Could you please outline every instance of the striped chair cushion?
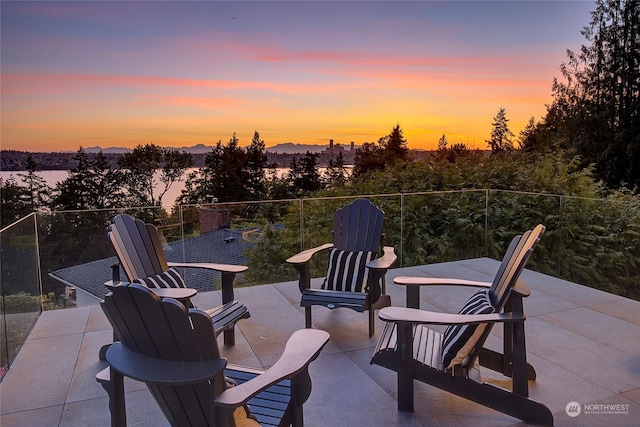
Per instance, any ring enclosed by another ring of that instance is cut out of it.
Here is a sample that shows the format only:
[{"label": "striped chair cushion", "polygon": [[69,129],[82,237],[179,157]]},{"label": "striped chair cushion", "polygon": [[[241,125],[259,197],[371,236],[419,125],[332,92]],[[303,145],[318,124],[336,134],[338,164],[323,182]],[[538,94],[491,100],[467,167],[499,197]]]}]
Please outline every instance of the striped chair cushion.
[{"label": "striped chair cushion", "polygon": [[[444,369],[449,369],[457,365],[466,363],[465,359],[469,354],[476,344],[486,327],[486,324],[474,324],[472,325],[450,325],[446,330],[443,337],[443,345],[442,360]],[[468,300],[458,314],[490,314],[496,312],[489,299],[488,290],[481,290],[475,294]]]},{"label": "striped chair cushion", "polygon": [[331,250],[329,257],[329,264],[326,277],[321,289],[354,292],[362,292],[368,276],[368,270],[365,265],[373,258],[373,252],[366,252],[362,251],[354,252],[339,250],[335,248]]},{"label": "striped chair cushion", "polygon": [[139,283],[150,288],[186,288],[186,284],[176,268],[172,267],[160,274],[136,279],[132,282]]}]

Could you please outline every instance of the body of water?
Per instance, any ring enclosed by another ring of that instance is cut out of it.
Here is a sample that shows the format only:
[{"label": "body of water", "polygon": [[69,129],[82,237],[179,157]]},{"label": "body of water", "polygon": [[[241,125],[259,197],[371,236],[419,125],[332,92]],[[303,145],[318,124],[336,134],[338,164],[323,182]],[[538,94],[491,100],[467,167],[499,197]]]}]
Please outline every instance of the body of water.
[{"label": "body of water", "polygon": [[[174,182],[162,199],[164,206],[171,206],[180,195],[184,187],[184,181],[190,172],[198,169],[196,168],[191,168],[184,174],[182,180]],[[58,182],[65,180],[68,176],[68,171],[64,170],[49,170],[45,171],[40,171],[36,172],[37,175],[43,178],[49,187],[54,188]],[[20,174],[25,174],[25,171],[0,171],[0,178],[7,179],[12,176],[13,176],[18,183],[22,185]],[[289,168],[277,168],[278,176],[282,176],[289,171]],[[158,195],[162,186],[159,185],[154,194]],[[156,181],[159,182],[159,171],[156,174]],[[325,168],[320,168],[320,173],[324,172]]]},{"label": "body of water", "polygon": [[[54,188],[58,182],[65,180],[68,176],[68,171],[64,170],[49,170],[45,171],[40,171],[36,172],[37,175],[43,178],[49,187]],[[175,201],[180,195],[184,187],[184,181],[189,173],[186,173],[182,180],[174,182],[162,199],[164,205],[173,205]],[[12,176],[13,176],[18,183],[22,185],[20,174],[25,174],[25,171],[0,171],[0,177],[7,179]],[[163,186],[162,185],[158,185],[154,193],[157,197]],[[159,181],[159,171],[156,175],[156,181]],[[187,172],[190,172],[195,169],[191,169]]]}]

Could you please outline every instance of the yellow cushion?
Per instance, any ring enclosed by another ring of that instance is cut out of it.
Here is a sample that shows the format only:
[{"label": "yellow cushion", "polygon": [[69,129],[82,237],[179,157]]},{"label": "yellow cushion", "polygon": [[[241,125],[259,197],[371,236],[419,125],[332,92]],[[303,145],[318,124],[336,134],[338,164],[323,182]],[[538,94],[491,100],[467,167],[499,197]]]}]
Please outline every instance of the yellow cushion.
[{"label": "yellow cushion", "polygon": [[235,410],[233,415],[236,427],[262,427],[255,419],[249,418],[246,410],[244,406],[240,406]]}]

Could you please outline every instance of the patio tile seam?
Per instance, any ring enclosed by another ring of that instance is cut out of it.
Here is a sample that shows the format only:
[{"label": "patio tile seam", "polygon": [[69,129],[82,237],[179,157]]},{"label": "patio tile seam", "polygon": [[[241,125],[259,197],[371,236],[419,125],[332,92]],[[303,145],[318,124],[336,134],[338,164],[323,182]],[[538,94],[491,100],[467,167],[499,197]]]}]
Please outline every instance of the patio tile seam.
[{"label": "patio tile seam", "polygon": [[630,356],[637,356],[637,353],[632,353],[621,348],[612,345],[608,342],[601,340],[594,339],[592,336],[587,336],[582,333],[571,325],[567,325],[554,322],[552,319],[547,319],[548,316],[553,314],[571,311],[582,308],[592,310],[596,313],[605,315],[628,324],[628,328],[632,329],[637,326],[637,325],[627,320],[612,316],[609,315],[590,308],[587,306],[582,307],[570,308],[565,309],[533,316],[542,321],[580,336],[583,338],[615,349]]},{"label": "patio tile seam", "polygon": [[16,414],[34,412],[32,411],[46,409],[50,408],[63,407],[67,403],[62,403],[60,404],[54,404],[46,406],[42,406],[37,408],[32,408],[13,411],[4,411],[0,412],[0,416],[8,415],[12,415]]},{"label": "patio tile seam", "polygon": [[31,334],[29,335],[25,341],[31,341],[44,340],[53,338],[57,338],[70,336],[77,335],[83,335],[83,337],[85,333],[84,331],[82,332],[75,332],[63,333],[54,335],[40,336],[32,337]]},{"label": "patio tile seam", "polygon": [[[628,390],[623,391],[619,389],[618,390],[614,390],[602,384],[600,384],[580,374],[580,371],[575,371],[569,368],[560,365],[541,354],[527,347],[526,354],[532,354],[555,366],[560,369],[570,373],[596,386],[606,390],[614,394],[619,395],[622,393],[638,388],[639,385]],[[570,330],[564,329],[567,331],[575,334],[585,339],[601,345],[609,346],[609,345],[589,338]],[[560,327],[543,319],[538,319],[541,321],[549,324],[555,327]],[[613,349],[627,355],[630,353],[615,348]]]}]

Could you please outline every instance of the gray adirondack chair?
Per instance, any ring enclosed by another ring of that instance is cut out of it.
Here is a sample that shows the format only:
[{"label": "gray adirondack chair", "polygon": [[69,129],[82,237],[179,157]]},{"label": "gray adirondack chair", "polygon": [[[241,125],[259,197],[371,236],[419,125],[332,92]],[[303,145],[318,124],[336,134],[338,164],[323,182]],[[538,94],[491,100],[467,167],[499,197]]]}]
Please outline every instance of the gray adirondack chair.
[{"label": "gray adirondack chair", "polygon": [[[379,317],[387,323],[370,362],[397,372],[398,406],[399,411],[413,411],[414,400],[413,389],[414,379],[455,394],[532,424],[553,425],[553,415],[546,406],[529,398],[528,381],[537,379],[535,369],[526,361],[523,298],[530,294],[530,288],[517,280],[545,229],[542,224],[513,239],[492,283],[443,278],[396,277],[394,283],[407,286],[407,304],[409,308],[389,307],[380,311]],[[432,285],[468,286],[483,289],[467,302],[459,314],[438,313],[419,310],[419,287]],[[477,363],[512,378],[512,391],[480,381]],[[496,322],[504,325],[503,354],[483,347],[492,327]],[[443,335],[424,325],[449,325]]]},{"label": "gray adirondack chair", "polygon": [[[286,262],[294,266],[299,274],[299,287],[302,294],[300,306],[305,307],[305,323],[307,328],[311,328],[312,322],[311,306],[320,305],[332,309],[344,307],[360,312],[369,311],[369,336],[373,336],[375,329],[374,310],[390,305],[390,298],[386,293],[384,277],[389,268],[396,262],[397,258],[393,247],[383,246],[379,255],[384,213],[381,209],[366,199],[358,199],[334,212],[333,242],[303,251],[287,259]],[[310,263],[313,256],[326,250],[331,250],[329,257],[329,266],[326,277],[321,289],[315,289],[311,287]]]},{"label": "gray adirondack chair", "polygon": [[[175,279],[176,272],[171,276],[167,273],[172,267],[177,268],[182,267],[215,270],[221,273],[222,306],[206,310],[213,322],[217,333],[224,332],[224,344],[229,345],[235,345],[235,333],[234,326],[240,320],[250,317],[250,313],[244,305],[234,300],[233,284],[236,274],[246,271],[248,267],[240,265],[205,263],[189,263],[167,262],[157,229],[153,224],[147,224],[126,214],[120,214],[115,217],[108,231],[108,237],[112,243],[117,255],[120,265],[125,272],[128,282],[140,281],[147,285],[162,286],[166,283],[167,288],[174,286],[180,288],[186,286],[180,278]],[[159,292],[160,296],[166,296],[178,299],[187,299],[195,295],[196,291],[189,292],[168,290]],[[118,265],[114,266],[113,281],[106,284],[110,288],[120,283]]]},{"label": "gray adirondack chair", "polygon": [[[247,416],[265,426],[303,425],[303,404],[311,393],[311,382],[308,367],[328,341],[329,333],[318,330],[301,330],[294,333],[287,342],[283,355],[272,367],[265,371],[229,365],[220,355],[214,329],[208,314],[200,310],[190,309],[175,299],[159,297],[147,287],[135,283],[118,286],[100,303],[119,340],[111,345],[106,354],[106,359],[110,366],[99,373],[96,378],[108,392],[112,426],[126,426],[126,410],[123,377],[129,377],[145,383],[171,426],[232,426],[232,420],[247,420]],[[229,378],[238,385],[228,388]]]}]

